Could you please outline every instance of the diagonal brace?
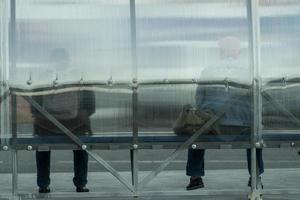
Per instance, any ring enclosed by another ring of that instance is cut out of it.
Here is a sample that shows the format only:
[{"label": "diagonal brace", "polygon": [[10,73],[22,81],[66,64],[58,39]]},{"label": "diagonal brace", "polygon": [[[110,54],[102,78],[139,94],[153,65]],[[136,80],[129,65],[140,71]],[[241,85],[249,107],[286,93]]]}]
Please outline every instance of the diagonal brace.
[{"label": "diagonal brace", "polygon": [[190,145],[204,132],[208,129],[218,120],[224,115],[227,111],[240,97],[239,97],[232,101],[227,101],[222,107],[219,112],[215,115],[209,120],[194,134],[185,142],[174,151],[162,164],[149,174],[140,182],[139,187],[142,188],[144,187],[154,178],[170,164],[178,155],[181,151],[185,149]]},{"label": "diagonal brace", "polygon": [[86,150],[86,151],[89,155],[91,157],[106,169],[120,182],[128,189],[132,192],[134,192],[134,190],[132,184],[130,183],[123,177],[109,164],[104,160],[96,153],[93,152],[89,150]]},{"label": "diagonal brace", "polygon": [[11,94],[10,90],[8,90],[4,92],[0,97],[0,104],[10,96]]},{"label": "diagonal brace", "polygon": [[292,121],[296,126],[300,127],[300,120],[296,117],[288,110],[281,104],[275,101],[273,97],[271,95],[264,91],[263,93],[262,91],[262,96],[268,101],[272,104],[277,108],[290,119],[291,119],[291,123]]},{"label": "diagonal brace", "polygon": [[63,125],[54,117],[41,106],[33,99],[29,96],[23,96],[30,104],[42,114],[48,119],[64,133],[76,144],[80,147],[82,147],[83,144],[81,140],[73,133],[67,128]]},{"label": "diagonal brace", "polygon": [[[73,133],[63,125],[54,117],[43,108],[34,100],[30,97],[28,96],[24,96],[24,98],[40,112],[48,119],[53,123],[64,133],[73,141],[80,147],[84,146],[83,145],[82,141]],[[95,160],[106,169],[116,178],[127,188],[131,191],[133,191],[133,188],[131,184],[124,178],[110,165],[98,155],[95,153],[88,150],[85,151],[89,154],[90,158],[91,157]]]}]

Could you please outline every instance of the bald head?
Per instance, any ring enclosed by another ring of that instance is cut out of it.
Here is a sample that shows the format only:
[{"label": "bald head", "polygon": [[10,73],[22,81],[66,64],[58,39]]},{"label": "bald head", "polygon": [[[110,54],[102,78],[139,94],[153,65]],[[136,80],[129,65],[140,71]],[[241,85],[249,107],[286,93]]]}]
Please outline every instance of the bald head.
[{"label": "bald head", "polygon": [[239,56],[241,49],[240,40],[238,38],[230,36],[222,38],[219,42],[219,45],[221,58],[237,58]]}]

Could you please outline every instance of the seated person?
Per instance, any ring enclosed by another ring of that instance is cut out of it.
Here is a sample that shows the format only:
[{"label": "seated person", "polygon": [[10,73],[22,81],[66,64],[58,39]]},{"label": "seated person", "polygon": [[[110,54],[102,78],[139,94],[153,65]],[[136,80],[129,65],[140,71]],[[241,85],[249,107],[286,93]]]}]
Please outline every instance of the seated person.
[{"label": "seated person", "polygon": [[[74,134],[84,134],[91,133],[90,117],[95,111],[95,96],[93,92],[89,91],[68,91],[70,92],[51,94],[47,95],[33,96],[33,99],[45,110]],[[88,187],[86,189],[88,168],[88,155],[86,151],[82,150],[74,150],[74,175],[73,182],[76,187],[76,192],[89,192]],[[39,193],[49,193],[50,191],[49,184],[50,186],[50,151],[37,151],[36,154],[37,178],[37,184],[39,187]],[[58,135],[62,136],[65,135],[59,128],[50,121],[41,113],[32,106],[31,109],[34,120],[34,134],[42,136],[49,135]],[[55,62],[55,67],[57,71],[61,71],[68,65],[69,57],[65,49],[54,49],[50,58]]]},{"label": "seated person", "polygon": [[[250,71],[245,67],[239,64],[238,59],[241,49],[239,40],[234,37],[226,37],[221,39],[219,43],[221,61],[219,65],[214,67],[208,68],[203,70],[201,78],[206,79],[215,80],[213,79],[223,78],[223,79],[227,77],[243,81],[248,81],[250,84]],[[243,91],[242,95],[225,113],[218,122],[220,125],[221,133],[224,134],[232,132],[231,134],[250,134],[251,118],[251,95],[247,92]],[[200,85],[197,87],[196,98],[196,102],[197,108],[204,110],[206,109],[210,109],[217,113],[219,112],[223,105],[241,95],[242,90],[235,91],[235,87],[234,89],[222,87],[213,87]],[[188,157],[186,171],[187,176],[190,176],[190,181],[186,189],[191,190],[205,187],[201,177],[204,176],[204,159],[205,149],[188,149]],[[258,168],[258,174],[261,175],[264,171],[264,166],[262,156],[262,149],[257,149],[256,153]],[[247,149],[247,153],[248,171],[250,175],[248,186],[251,186],[251,149]]]}]

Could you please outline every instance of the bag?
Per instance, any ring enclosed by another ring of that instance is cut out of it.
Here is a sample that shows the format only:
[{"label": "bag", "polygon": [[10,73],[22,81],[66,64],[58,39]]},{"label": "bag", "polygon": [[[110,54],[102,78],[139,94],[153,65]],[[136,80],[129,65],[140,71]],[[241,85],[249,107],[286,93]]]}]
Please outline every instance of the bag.
[{"label": "bag", "polygon": [[[197,109],[193,108],[190,104],[186,104],[188,105],[183,106],[183,108],[173,127],[174,133],[178,135],[191,135],[197,132],[205,123],[211,119],[214,115],[213,111],[209,110],[205,110]],[[218,134],[220,134],[219,124],[216,122],[209,128],[209,133]]]},{"label": "bag", "polygon": [[43,96],[43,103],[42,105],[45,110],[54,117],[58,120],[68,120],[73,119],[77,117],[79,112],[79,93],[74,91],[72,92],[61,93],[48,95]]}]

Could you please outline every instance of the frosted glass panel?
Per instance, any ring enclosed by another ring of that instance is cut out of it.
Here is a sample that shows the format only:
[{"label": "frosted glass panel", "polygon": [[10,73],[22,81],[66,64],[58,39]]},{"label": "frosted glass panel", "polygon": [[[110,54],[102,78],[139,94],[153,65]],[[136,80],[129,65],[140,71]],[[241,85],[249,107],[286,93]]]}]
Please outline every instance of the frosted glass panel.
[{"label": "frosted glass panel", "polygon": [[16,40],[17,58],[17,65],[10,78],[11,82],[26,85],[28,79],[32,78],[32,86],[52,83],[54,79],[58,79],[58,83],[79,81],[81,79],[88,81],[107,81],[108,79],[119,80],[131,80],[131,70],[130,27],[129,18],[130,14],[128,1],[118,0],[102,1],[92,0],[76,1],[72,0],[60,1],[38,0],[17,0],[16,3],[17,36]]},{"label": "frosted glass panel", "polygon": [[[136,2],[137,22],[137,34],[138,76],[139,82],[147,82],[147,86],[141,86],[139,90],[139,120],[140,130],[147,132],[152,131],[172,132],[172,127],[181,110],[183,105],[190,104],[194,107],[205,109],[210,107],[216,114],[226,102],[242,96],[243,101],[239,101],[220,121],[223,126],[249,126],[251,109],[250,103],[251,97],[249,87],[251,80],[251,75],[249,67],[248,30],[247,11],[245,1],[241,0],[234,0],[222,1],[218,0],[206,1],[157,1],[145,0]],[[177,82],[177,84],[166,85],[162,84],[154,85],[155,81],[170,82]],[[191,84],[181,84],[183,80],[190,81]],[[154,80],[153,85],[149,84],[149,80]],[[231,134],[237,134],[242,133],[239,131]],[[238,85],[229,85],[234,82]]]},{"label": "frosted glass panel", "polygon": [[260,9],[261,35],[261,71],[264,82],[263,96],[263,124],[265,129],[299,129],[299,124],[290,117],[292,116],[299,119],[300,115],[299,111],[300,105],[299,93],[300,89],[299,79],[300,75],[300,26],[300,0],[290,1],[286,0],[278,1],[272,0],[267,2],[261,1]]},{"label": "frosted glass panel", "polygon": [[247,44],[248,40],[247,35],[247,17],[245,3],[243,0],[229,1],[222,1],[218,0],[208,1],[173,1],[161,2],[155,1],[153,4],[151,0],[146,0],[141,2],[137,0],[137,34],[138,56],[138,71],[139,79],[168,78],[200,78],[202,71],[208,67],[219,65],[220,57],[219,42],[222,38],[230,36],[238,39],[241,50],[238,61],[239,63],[247,68],[248,64]]},{"label": "frosted glass panel", "polygon": [[[44,95],[40,95],[32,97],[40,106],[57,119],[61,123],[71,131],[77,135],[115,134],[131,134],[132,126],[132,97],[131,90],[127,89],[112,88],[108,89],[98,89],[94,91],[89,90],[73,91]],[[64,135],[60,129],[50,121],[34,107],[29,104],[23,97],[17,97],[17,132],[19,136],[35,134],[41,136],[60,136]],[[79,99],[75,101],[74,99]]]},{"label": "frosted glass panel", "polygon": [[292,1],[287,0],[277,1],[272,0],[267,3],[262,3],[265,1],[261,1],[260,11],[261,15],[260,17],[261,27],[261,51],[262,77],[267,78],[290,77],[299,76],[300,72],[300,67],[299,69],[300,61],[299,55],[300,49],[300,29],[299,25],[300,21],[300,0]]},{"label": "frosted glass panel", "polygon": [[[121,0],[111,0],[107,1],[97,0],[16,0],[16,68],[11,68],[10,79],[11,85],[27,89],[26,91],[39,93],[29,93],[25,95],[33,95],[33,99],[74,133],[85,134],[89,132],[93,134],[103,133],[128,132],[132,130],[131,90],[126,85],[122,89],[106,83],[131,82],[132,78],[132,72],[130,24],[130,11],[129,1]],[[55,129],[57,133],[61,132],[47,119],[21,97],[23,93],[17,99],[17,116],[18,134],[44,134],[49,127]],[[55,114],[58,110],[72,118],[73,123],[64,123],[70,119]],[[90,131],[85,128],[78,130],[79,123],[91,124]],[[79,106],[79,112],[75,113],[70,110],[76,110]],[[66,110],[70,106],[75,109]],[[32,131],[37,126],[39,130]],[[68,95],[75,98],[68,99]],[[48,99],[60,99],[53,101]],[[77,98],[77,102],[71,101]],[[88,114],[88,119],[84,116]],[[77,124],[74,119],[78,120]]]},{"label": "frosted glass panel", "polygon": [[[2,98],[3,96],[8,89],[3,83],[7,81],[8,68],[9,60],[9,49],[8,45],[9,35],[9,2],[7,1],[1,1],[0,4],[0,83],[1,81],[0,90],[0,94]],[[9,111],[8,105],[8,101],[7,100],[5,101],[1,101],[0,112],[0,119],[1,137],[2,139],[10,137],[9,124],[9,119],[8,115]],[[3,139],[2,141],[1,139],[2,144],[3,145],[5,144]]]},{"label": "frosted glass panel", "polygon": [[172,129],[174,122],[180,113],[182,105],[189,104],[195,105],[195,95],[196,87],[195,83],[190,85],[161,85],[145,86],[141,86],[139,90],[139,101],[138,105],[139,107],[138,112],[139,132],[158,132],[163,131],[170,132],[174,131]]}]

